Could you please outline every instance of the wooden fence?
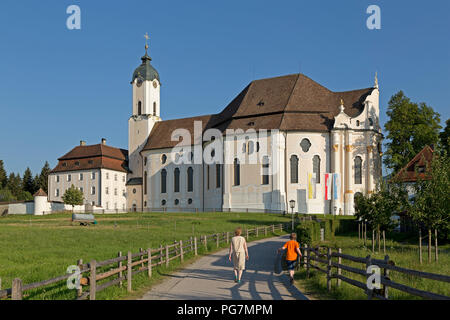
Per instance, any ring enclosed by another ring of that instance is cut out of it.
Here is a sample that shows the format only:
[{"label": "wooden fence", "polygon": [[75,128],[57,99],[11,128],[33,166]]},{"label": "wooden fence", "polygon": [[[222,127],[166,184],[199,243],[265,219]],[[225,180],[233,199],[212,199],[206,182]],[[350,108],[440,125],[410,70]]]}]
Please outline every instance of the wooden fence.
[{"label": "wooden fence", "polygon": [[[145,250],[141,248],[139,252],[133,253],[130,251],[125,254],[118,252],[118,256],[101,262],[93,260],[88,263],[78,260],[77,265],[80,271],[80,285],[77,290],[77,300],[89,299],[96,300],[96,293],[114,285],[121,287],[126,282],[128,292],[132,292],[132,280],[135,275],[146,271],[149,278],[152,277],[153,268],[162,265],[168,267],[171,261],[177,259],[183,262],[186,254],[198,255],[199,245],[202,245],[206,252],[208,249],[208,243],[212,242],[218,249],[221,243],[229,243],[232,236],[232,232],[224,232],[210,235],[201,236],[199,240],[195,237],[190,237],[190,239],[183,241],[176,241],[172,244],[167,244],[158,248],[149,248]],[[45,286],[63,281],[67,281],[74,274],[66,274],[61,276],[39,282],[24,285],[19,278],[14,279],[11,288],[0,290],[0,299],[9,297],[13,300],[22,300],[25,291],[41,288]],[[243,235],[248,241],[250,236],[265,236],[278,230],[281,231],[286,230],[291,224],[285,223],[243,230]],[[0,280],[0,289],[1,289],[1,278]]]},{"label": "wooden fence", "polygon": [[[327,278],[327,290],[331,292],[332,279],[337,279],[337,286],[339,287],[342,281],[364,290],[367,295],[368,299],[376,298],[384,300],[389,300],[389,288],[393,288],[407,293],[416,296],[428,299],[443,300],[450,300],[450,297],[443,295],[421,290],[398,283],[391,280],[390,275],[391,271],[421,278],[430,279],[443,282],[450,283],[450,276],[418,271],[396,266],[394,262],[386,255],[384,260],[374,259],[369,255],[364,258],[343,254],[340,247],[337,252],[333,252],[331,248],[319,247],[309,247],[306,245],[302,247],[303,255],[303,261],[300,262],[306,269],[306,275],[309,279],[311,268],[325,274]],[[379,289],[369,289],[367,285],[367,280],[373,273],[367,273],[367,267],[374,265],[380,268],[380,284],[383,286]],[[359,274],[367,279],[365,283],[342,275],[342,270],[355,274]],[[365,269],[361,269],[343,264],[342,260],[352,261],[363,264]]]}]

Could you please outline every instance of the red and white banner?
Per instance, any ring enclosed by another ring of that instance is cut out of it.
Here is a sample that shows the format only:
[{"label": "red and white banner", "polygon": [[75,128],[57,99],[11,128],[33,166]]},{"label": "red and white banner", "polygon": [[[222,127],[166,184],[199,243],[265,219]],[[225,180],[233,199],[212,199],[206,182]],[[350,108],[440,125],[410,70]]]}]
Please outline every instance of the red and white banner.
[{"label": "red and white banner", "polygon": [[332,188],[332,174],[328,173],[325,173],[325,200],[331,200],[332,196],[332,192],[331,194]]}]

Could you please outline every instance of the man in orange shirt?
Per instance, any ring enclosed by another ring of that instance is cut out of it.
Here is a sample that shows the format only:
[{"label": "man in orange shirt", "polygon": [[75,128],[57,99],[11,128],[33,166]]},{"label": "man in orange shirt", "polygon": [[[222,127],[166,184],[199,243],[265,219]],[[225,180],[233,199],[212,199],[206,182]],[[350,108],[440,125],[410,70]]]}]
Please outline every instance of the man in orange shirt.
[{"label": "man in orange shirt", "polygon": [[294,272],[295,264],[297,260],[297,257],[301,257],[302,256],[301,252],[299,248],[300,246],[298,242],[296,240],[297,236],[296,233],[291,233],[290,237],[290,241],[286,242],[283,247],[278,249],[278,252],[282,250],[286,250],[286,257],[287,267],[289,271],[290,279],[290,284],[292,285],[294,281]]}]

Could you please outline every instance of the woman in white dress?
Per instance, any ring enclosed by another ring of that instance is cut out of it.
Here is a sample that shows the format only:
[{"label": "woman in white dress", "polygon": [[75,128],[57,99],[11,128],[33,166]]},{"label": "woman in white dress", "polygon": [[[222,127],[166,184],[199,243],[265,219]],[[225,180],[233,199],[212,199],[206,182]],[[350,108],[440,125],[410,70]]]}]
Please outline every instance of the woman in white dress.
[{"label": "woman in white dress", "polygon": [[245,268],[245,260],[249,260],[248,250],[245,238],[241,236],[242,230],[240,227],[235,230],[235,236],[231,240],[230,248],[229,253],[229,260],[233,262],[234,266],[235,282],[240,283],[241,281],[242,273]]}]

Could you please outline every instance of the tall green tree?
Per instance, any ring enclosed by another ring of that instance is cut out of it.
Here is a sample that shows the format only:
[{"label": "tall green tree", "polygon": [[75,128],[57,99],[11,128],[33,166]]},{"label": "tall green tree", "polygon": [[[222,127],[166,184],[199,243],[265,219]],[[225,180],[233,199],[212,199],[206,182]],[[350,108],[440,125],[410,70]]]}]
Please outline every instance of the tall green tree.
[{"label": "tall green tree", "polygon": [[43,167],[39,176],[39,184],[38,188],[42,188],[47,194],[48,192],[48,176],[50,171],[50,167],[48,161],[46,161]]},{"label": "tall green tree", "polygon": [[84,200],[84,196],[82,191],[78,189],[72,184],[70,188],[67,189],[62,197],[62,199],[66,205],[67,204],[72,205],[72,211],[74,210],[74,206],[77,205],[82,205]]},{"label": "tall green tree", "polygon": [[3,160],[0,160],[0,189],[5,188],[7,183],[7,174],[5,168],[4,170],[4,165]]},{"label": "tall green tree", "polygon": [[444,155],[442,156],[434,156],[430,164],[430,168],[427,172],[428,179],[420,179],[415,185],[415,194],[412,206],[410,211],[414,220],[425,227],[428,232],[428,260],[431,261],[431,252],[432,230],[435,234],[436,260],[439,259],[437,255],[438,251],[437,236],[439,231],[446,239],[450,231],[450,161],[448,156]]},{"label": "tall green tree", "polygon": [[439,136],[440,138],[440,142],[442,150],[446,152],[448,156],[449,154],[450,156],[450,119],[447,119],[445,123],[446,123],[446,125],[444,129],[440,134]]},{"label": "tall green tree", "polygon": [[386,150],[384,160],[386,167],[396,172],[403,167],[426,145],[435,145],[439,142],[440,119],[440,115],[424,103],[417,103],[413,102],[400,91],[392,96],[388,105],[387,115],[389,119],[385,125],[385,131],[388,133],[386,137],[389,141],[386,145]]},{"label": "tall green tree", "polygon": [[19,200],[19,196],[21,192],[23,187],[22,184],[22,180],[19,174],[10,173],[8,180],[7,187],[15,197]]},{"label": "tall green tree", "polygon": [[35,189],[32,172],[31,171],[29,167],[27,167],[24,173],[22,181],[23,181],[23,191],[30,192],[28,193],[32,194],[36,191],[33,189]]}]

